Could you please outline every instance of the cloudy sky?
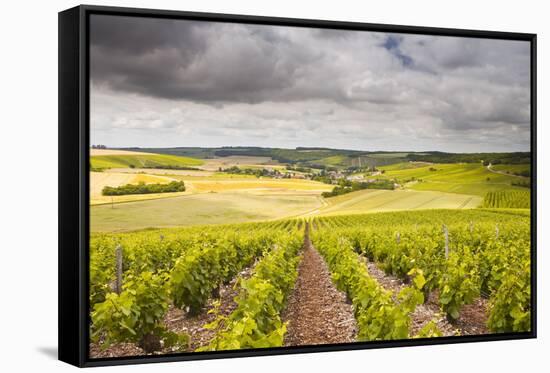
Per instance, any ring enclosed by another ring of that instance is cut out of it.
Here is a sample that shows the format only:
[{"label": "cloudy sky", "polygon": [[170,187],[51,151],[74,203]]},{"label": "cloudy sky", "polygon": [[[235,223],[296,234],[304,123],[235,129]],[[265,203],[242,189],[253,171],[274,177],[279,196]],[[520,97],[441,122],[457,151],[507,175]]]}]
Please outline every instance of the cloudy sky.
[{"label": "cloudy sky", "polygon": [[316,29],[93,15],[91,19],[91,142],[114,147],[229,146],[255,146],[278,147],[315,146],[367,150],[436,150],[454,152],[498,151],[529,151],[530,104],[529,91],[529,42]]}]

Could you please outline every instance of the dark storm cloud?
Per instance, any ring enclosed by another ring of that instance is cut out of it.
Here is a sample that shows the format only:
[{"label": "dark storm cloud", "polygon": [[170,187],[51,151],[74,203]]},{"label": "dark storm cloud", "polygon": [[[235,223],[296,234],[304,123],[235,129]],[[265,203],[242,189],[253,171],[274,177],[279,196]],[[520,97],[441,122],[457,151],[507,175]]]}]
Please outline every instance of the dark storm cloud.
[{"label": "dark storm cloud", "polygon": [[301,76],[300,67],[314,62],[318,55],[307,53],[269,28],[224,24],[134,18],[104,17],[91,17],[91,68],[93,81],[98,84],[105,84],[115,90],[138,93],[155,97],[201,101],[231,101],[256,102],[294,94],[289,91]]},{"label": "dark storm cloud", "polygon": [[[176,131],[165,145],[195,145],[202,135],[230,142],[257,143],[259,137],[276,136],[281,143],[270,146],[284,146],[304,135],[316,142],[308,145],[365,148],[393,148],[405,142],[413,142],[421,149],[428,149],[437,143],[440,148],[481,150],[490,141],[493,149],[524,149],[529,143],[530,98],[529,93],[529,43],[513,41],[297,28],[94,15],[91,19],[91,41],[92,119],[103,137],[113,128],[134,141],[139,138],[135,131],[143,131],[143,143],[152,137],[147,131]],[[514,129],[514,138],[502,140],[507,127]],[[188,128],[190,123],[203,127],[203,135]]]}]

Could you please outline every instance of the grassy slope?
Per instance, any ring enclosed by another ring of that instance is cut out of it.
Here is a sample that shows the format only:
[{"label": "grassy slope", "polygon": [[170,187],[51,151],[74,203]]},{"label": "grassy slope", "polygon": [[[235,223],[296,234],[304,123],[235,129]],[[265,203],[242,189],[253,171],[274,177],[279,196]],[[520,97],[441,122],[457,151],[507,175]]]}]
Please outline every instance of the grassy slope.
[{"label": "grassy slope", "polygon": [[314,195],[256,195],[249,193],[206,193],[170,198],[117,204],[112,209],[110,205],[98,206],[92,206],[90,210],[91,220],[91,231],[112,231],[144,229],[150,227],[163,227],[234,223],[275,219],[302,214],[321,206],[321,201],[319,197]]},{"label": "grassy slope", "polygon": [[496,165],[492,165],[492,169],[496,171],[515,173],[518,172],[530,171],[530,165],[528,164],[498,164]]},{"label": "grassy slope", "polygon": [[[413,178],[420,179],[422,182],[412,183],[407,186],[415,190],[426,190],[483,196],[489,191],[508,190],[526,190],[523,188],[511,186],[511,182],[518,179],[513,176],[494,173],[488,170],[480,164],[474,163],[466,163],[462,164],[439,164],[427,165],[420,167],[413,167],[407,164],[393,165],[390,167],[381,167],[379,168],[387,171],[379,177],[389,179],[397,179],[401,184]],[[430,168],[434,168],[438,171],[430,171]]]},{"label": "grassy slope", "polygon": [[192,158],[161,154],[147,154],[139,155],[113,155],[91,156],[91,166],[94,168],[122,168],[131,166],[138,167],[172,166],[186,167],[199,166],[204,163],[201,160]]},{"label": "grassy slope", "polygon": [[342,165],[346,163],[347,157],[339,155],[335,155],[335,156],[326,157],[316,161],[312,163],[316,162],[327,166],[333,166]]},{"label": "grassy slope", "polygon": [[403,170],[416,169],[420,168],[427,167],[429,168],[432,164],[431,163],[423,162],[400,162],[402,163],[398,163],[390,165],[378,167],[379,169],[384,170],[387,172],[390,171],[398,171]]}]

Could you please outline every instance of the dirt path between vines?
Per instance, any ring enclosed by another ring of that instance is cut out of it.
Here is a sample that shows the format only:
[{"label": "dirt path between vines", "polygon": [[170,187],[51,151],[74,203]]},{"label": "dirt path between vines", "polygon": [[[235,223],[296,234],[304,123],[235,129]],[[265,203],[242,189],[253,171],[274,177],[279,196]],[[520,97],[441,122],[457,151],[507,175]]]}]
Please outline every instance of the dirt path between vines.
[{"label": "dirt path between vines", "polygon": [[345,294],[337,290],[332,281],[326,264],[318,252],[313,246],[309,238],[308,227],[306,227],[303,256],[302,260],[298,268],[298,277],[294,290],[290,295],[287,308],[282,315],[282,319],[289,322],[284,346],[295,346],[342,343],[347,343],[356,341],[357,326],[352,307],[346,300]]}]

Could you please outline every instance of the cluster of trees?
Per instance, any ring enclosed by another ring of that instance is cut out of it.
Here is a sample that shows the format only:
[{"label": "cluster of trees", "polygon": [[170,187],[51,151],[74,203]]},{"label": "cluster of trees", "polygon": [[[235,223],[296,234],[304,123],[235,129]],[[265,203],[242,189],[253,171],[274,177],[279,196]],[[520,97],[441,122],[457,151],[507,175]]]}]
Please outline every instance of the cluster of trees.
[{"label": "cluster of trees", "polygon": [[311,178],[311,180],[320,182],[328,184],[332,184],[332,179],[329,174],[324,173],[320,173],[320,174],[313,175]]},{"label": "cluster of trees", "polygon": [[292,166],[288,165],[287,164],[286,169],[290,171],[294,171],[304,173],[311,173],[313,172],[311,168],[307,167],[299,166]]},{"label": "cluster of trees", "polygon": [[253,175],[257,177],[261,177],[263,176],[267,177],[282,176],[282,175],[278,170],[262,168],[263,169],[240,168],[236,166],[233,166],[225,169],[219,168],[219,171],[231,174],[236,174]]},{"label": "cluster of trees", "polygon": [[373,182],[362,182],[352,181],[341,179],[335,188],[330,192],[323,192],[322,196],[326,198],[332,197],[360,190],[367,189],[382,189],[393,190],[395,187],[393,182],[388,180],[380,180]]},{"label": "cluster of trees", "polygon": [[172,192],[180,192],[185,191],[185,186],[183,181],[173,181],[167,184],[145,184],[143,181],[138,184],[127,184],[122,186],[116,187],[105,186],[102,191],[102,194],[106,196],[113,196],[135,194],[165,193]]},{"label": "cluster of trees", "polygon": [[[149,169],[159,169],[178,170],[199,170],[199,168],[193,167],[176,165],[168,164],[158,164],[154,165],[149,165],[139,166],[140,168]],[[136,164],[130,164],[129,167],[132,168],[136,168]]]}]

